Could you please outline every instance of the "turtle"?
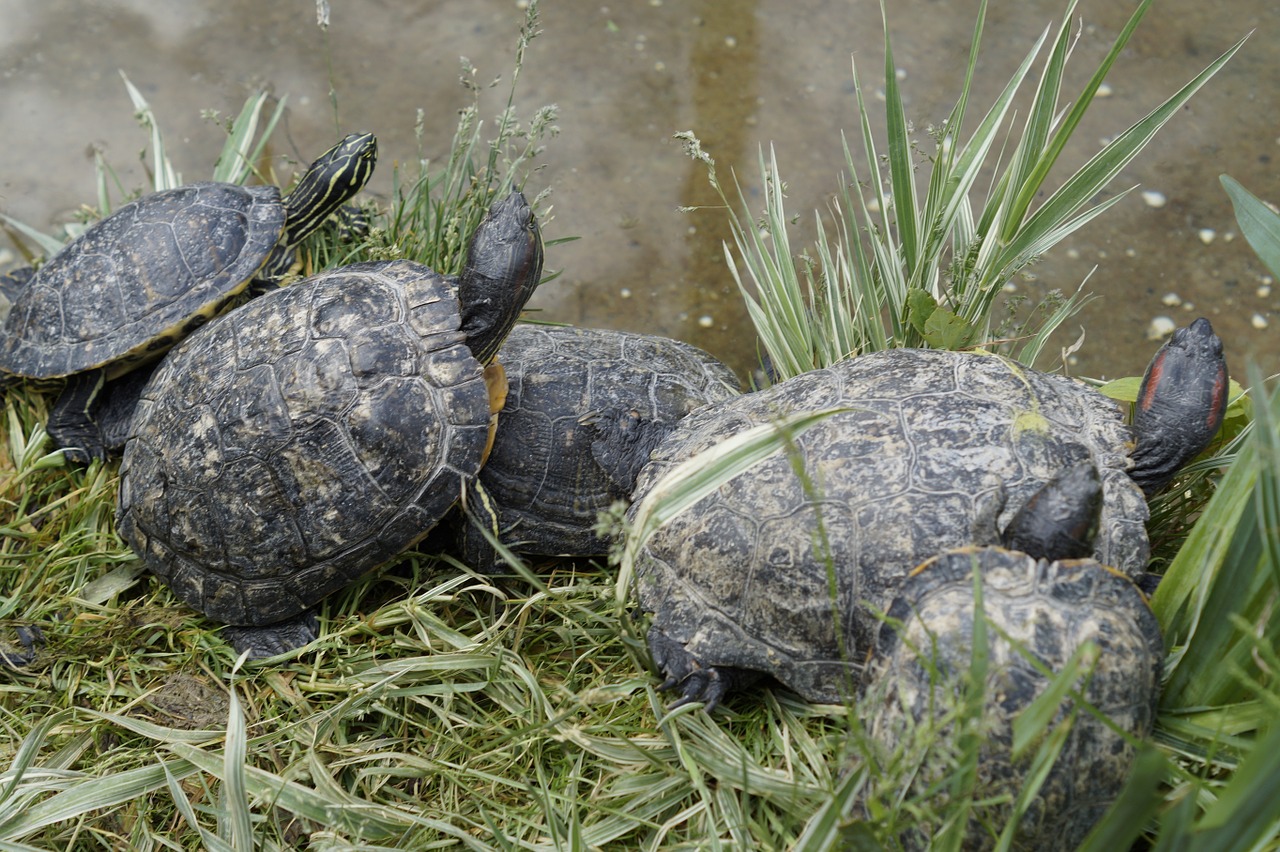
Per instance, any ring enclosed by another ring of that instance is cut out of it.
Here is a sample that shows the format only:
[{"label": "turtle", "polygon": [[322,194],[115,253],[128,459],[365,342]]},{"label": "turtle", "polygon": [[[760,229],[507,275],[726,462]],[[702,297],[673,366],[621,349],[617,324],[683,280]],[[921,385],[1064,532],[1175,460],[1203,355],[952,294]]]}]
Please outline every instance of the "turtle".
[{"label": "turtle", "polygon": [[12,306],[35,272],[34,266],[19,266],[0,274],[0,324],[6,320]]},{"label": "turtle", "polygon": [[[702,405],[728,399],[740,393],[740,383],[732,370],[699,348],[668,337],[614,330],[520,323],[511,333],[497,356],[508,377],[509,393],[499,417],[494,447],[464,505],[474,520],[456,523],[458,548],[467,565],[492,574],[504,566],[484,532],[485,528],[514,553],[545,556],[601,556],[608,553],[609,539],[595,530],[599,513],[630,497],[635,481],[620,481],[616,471],[636,468],[634,457],[646,459],[654,446],[681,418]],[[608,423],[600,421],[604,411],[614,418]]]},{"label": "turtle", "polygon": [[[0,331],[0,376],[44,382],[66,379],[50,413],[46,429],[67,458],[81,464],[119,450],[126,434],[133,401],[124,391],[122,404],[99,408],[104,383],[154,362],[176,342],[226,308],[252,284],[256,291],[270,289],[293,266],[296,246],[366,184],[376,164],[377,144],[372,133],[353,133],[315,159],[286,198],[275,185],[249,186],[218,182],[198,182],[144,196],[93,225],[52,257],[20,288]],[[136,393],[144,381],[125,386]]]},{"label": "turtle", "polygon": [[[1012,850],[1075,850],[1121,792],[1136,756],[1136,744],[1150,735],[1156,716],[1164,649],[1159,625],[1143,594],[1129,577],[1090,558],[1048,560],[996,546],[954,549],[924,562],[903,582],[882,626],[859,713],[886,776],[904,779],[883,793],[896,801],[947,796],[960,734],[956,719],[970,702],[979,709],[975,725],[963,729],[981,738],[964,849],[992,848],[1032,779],[1036,750],[1013,757],[1014,722],[1048,689],[1054,675],[1069,676],[1087,710],[1066,694],[1047,723],[1047,731],[1066,726],[1065,738],[1040,787],[1030,797],[1013,830]],[[930,825],[916,823],[900,838],[908,848],[930,848]],[[980,611],[985,629],[979,678],[974,676],[975,624]],[[922,813],[939,813],[936,800]]]},{"label": "turtle", "polygon": [[481,466],[506,385],[494,355],[541,277],[542,239],[531,208],[519,190],[494,203],[474,234],[461,275],[448,277],[412,260],[367,261],[330,270],[253,299],[198,330],[171,351],[144,387],[122,457],[116,517],[119,533],[144,563],[180,599],[214,620],[239,628],[225,632],[236,648],[257,659],[297,648],[316,638],[313,605],[416,544],[443,517]]},{"label": "turtle", "polygon": [[1224,417],[1227,383],[1221,342],[1205,318],[1175,332],[1156,354],[1144,375],[1131,429],[1115,403],[1082,382],[1034,370],[997,354],[903,348],[862,355],[696,412],[676,426],[640,473],[628,517],[634,524],[646,496],[671,468],[741,432],[791,412],[831,410],[831,415],[785,441],[782,448],[668,521],[633,549],[638,603],[652,617],[648,640],[655,664],[680,699],[714,705],[737,684],[766,673],[813,702],[839,702],[853,698],[874,637],[875,613],[888,605],[904,576],[923,560],[953,547],[999,544],[1012,518],[1062,472],[1086,460],[1096,468],[1102,492],[1099,526],[1091,556],[1135,579],[1145,571],[1149,555],[1146,496],[1165,485],[1183,463],[1206,448]]}]

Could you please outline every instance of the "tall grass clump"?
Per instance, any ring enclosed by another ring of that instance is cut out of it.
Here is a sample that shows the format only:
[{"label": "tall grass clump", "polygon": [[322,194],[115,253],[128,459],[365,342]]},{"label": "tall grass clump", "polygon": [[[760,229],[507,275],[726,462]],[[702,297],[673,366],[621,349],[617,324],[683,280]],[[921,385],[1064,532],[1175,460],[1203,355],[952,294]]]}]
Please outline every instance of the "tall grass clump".
[{"label": "tall grass clump", "polygon": [[[993,306],[1004,285],[1066,237],[1102,214],[1126,195],[1127,189],[1099,202],[1096,197],[1242,45],[1237,43],[1156,108],[1119,134],[1054,187],[1049,179],[1098,90],[1152,3],[1141,2],[1075,100],[1064,99],[1065,70],[1079,31],[1072,29],[1076,2],[1069,2],[1057,31],[1045,29],[993,103],[971,126],[969,97],[978,62],[987,2],[979,6],[960,93],[950,115],[927,131],[933,148],[914,136],[904,108],[885,16],[884,117],[886,143],[882,151],[856,63],[853,69],[861,159],[845,139],[845,180],[828,217],[816,212],[817,243],[798,260],[790,242],[782,172],[774,149],[759,154],[758,171],[764,190],[764,209],[758,220],[746,207],[742,190],[734,185],[740,204],[734,204],[717,174],[714,161],[691,132],[679,134],[690,156],[706,165],[712,185],[728,209],[733,240],[725,253],[775,377],[784,379],[863,352],[896,347],[962,348],[993,344],[1032,365],[1052,332],[1079,309],[1088,297],[1080,290],[1041,307],[1021,329],[998,328],[992,321]],[[1047,47],[1020,127],[1015,102]],[[995,337],[1010,333],[1017,339],[1003,343]]]}]

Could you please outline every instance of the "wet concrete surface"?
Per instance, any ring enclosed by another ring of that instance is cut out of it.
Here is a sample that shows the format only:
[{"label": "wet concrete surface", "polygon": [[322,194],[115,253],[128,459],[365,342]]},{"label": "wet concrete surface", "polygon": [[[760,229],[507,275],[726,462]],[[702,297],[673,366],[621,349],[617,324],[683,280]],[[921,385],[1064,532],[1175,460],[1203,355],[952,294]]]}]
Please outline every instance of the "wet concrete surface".
[{"label": "wet concrete surface", "polygon": [[[813,239],[813,210],[826,210],[843,168],[840,133],[858,134],[849,58],[854,57],[869,91],[883,75],[883,40],[878,4],[870,0],[631,0],[610,4],[543,0],[540,35],[529,48],[517,91],[517,112],[526,121],[542,104],[558,104],[560,135],[550,140],[528,190],[552,189],[547,238],[580,237],[548,250],[547,267],[561,272],[530,303],[550,320],[670,334],[703,346],[745,373],[755,360],[754,336],[720,248],[729,233],[722,211],[677,212],[677,207],[716,204],[702,168],[685,157],[671,134],[692,129],[717,160],[724,178],[733,169],[758,208],[757,151],[773,144],[797,222],[792,240],[797,249]],[[6,133],[0,152],[0,211],[50,232],[95,195],[92,151],[101,150],[129,190],[148,183],[138,155],[147,145],[118,72],[123,70],[153,105],[176,167],[190,180],[206,177],[225,137],[202,113],[232,114],[260,87],[287,99],[288,115],[272,151],[305,163],[345,131],[372,130],[380,137],[382,160],[370,190],[387,198],[394,164],[416,160],[415,114],[425,111],[424,154],[442,159],[469,93],[458,83],[460,55],[478,67],[477,81],[505,78],[484,96],[483,115],[491,121],[504,105],[523,8],[514,0],[333,2],[330,29],[318,29],[311,0],[190,2],[0,0],[0,111]],[[1252,29],[1248,43],[1110,186],[1159,192],[1167,203],[1153,208],[1136,191],[1013,283],[1033,300],[1051,289],[1074,290],[1096,265],[1085,289],[1099,295],[1055,344],[1065,345],[1088,329],[1073,372],[1108,377],[1139,372],[1156,346],[1145,335],[1152,318],[1166,314],[1180,324],[1208,315],[1226,341],[1235,375],[1252,356],[1269,372],[1280,371],[1280,295],[1240,234],[1217,176],[1227,172],[1262,197],[1279,202],[1280,8],[1271,0],[1158,0],[1108,79],[1111,95],[1096,102],[1054,175],[1059,180]],[[958,92],[978,2],[893,0],[888,16],[909,119],[921,128],[945,118]],[[1060,19],[1064,0],[992,0],[971,115],[988,105],[1042,29]],[[1086,0],[1065,92],[1078,92],[1129,16],[1132,4]]]}]

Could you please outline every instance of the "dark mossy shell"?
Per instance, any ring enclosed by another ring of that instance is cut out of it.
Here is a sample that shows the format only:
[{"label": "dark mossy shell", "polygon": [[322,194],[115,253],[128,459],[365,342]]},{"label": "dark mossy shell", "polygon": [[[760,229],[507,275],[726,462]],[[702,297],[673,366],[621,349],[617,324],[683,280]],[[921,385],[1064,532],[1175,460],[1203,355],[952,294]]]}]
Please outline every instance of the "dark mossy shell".
[{"label": "dark mossy shell", "polygon": [[[1066,468],[1089,459],[1100,472],[1104,501],[1096,558],[1133,575],[1145,569],[1148,552],[1144,495],[1127,475],[1130,434],[1115,404],[1081,383],[1037,372],[994,355],[926,350],[893,350],[859,357],[699,411],[682,421],[656,452],[635,489],[638,502],[672,466],[783,413],[842,408],[797,437],[798,456],[780,450],[660,527],[640,549],[635,568],[640,601],[658,630],[687,649],[702,665],[735,667],[770,673],[811,700],[836,701],[851,697],[879,626],[867,608],[885,608],[903,578],[922,561],[952,547],[999,543],[1001,531],[1027,498]],[[805,479],[795,474],[796,459],[803,460]]]},{"label": "dark mossy shell", "polygon": [[153,375],[139,404],[122,464],[118,519],[121,533],[154,572],[184,600],[213,618],[232,624],[269,624],[300,612],[420,540],[447,511],[479,468],[489,432],[490,404],[482,369],[462,340],[455,281],[409,261],[362,263],[313,277],[255,299],[197,332],[173,350]]},{"label": "dark mossy shell", "polygon": [[268,186],[245,187],[222,183],[196,183],[142,197],[95,224],[47,262],[26,285],[8,313],[0,340],[0,372],[36,379],[63,377],[108,365],[110,375],[126,372],[133,364],[151,357],[218,312],[249,283],[268,258],[280,237],[285,215],[278,187]]},{"label": "dark mossy shell", "polygon": [[980,579],[986,631],[984,691],[981,730],[986,737],[977,762],[977,809],[966,848],[983,848],[980,820],[1002,827],[1012,816],[1012,803],[1030,780],[1031,754],[1015,760],[1012,751],[1014,721],[1051,683],[1043,671],[1062,672],[1078,653],[1079,675],[1073,685],[1092,708],[1106,715],[1109,725],[1065,698],[1047,723],[1050,730],[1074,717],[1059,756],[1017,827],[1012,848],[1030,850],[1074,850],[1115,799],[1129,774],[1136,750],[1130,741],[1148,737],[1155,720],[1164,648],[1158,622],[1134,583],[1092,560],[1048,562],[998,548],[970,548],[947,553],[925,564],[903,584],[883,628],[869,688],[860,708],[872,737],[889,755],[909,743],[920,750],[921,767],[913,773],[913,796],[942,788],[955,769],[944,754],[935,755],[936,737],[957,734],[947,715],[958,710],[956,697],[968,687],[975,640],[975,571]]},{"label": "dark mossy shell", "polygon": [[649,428],[670,428],[694,409],[738,395],[739,381],[730,369],[699,348],[665,337],[609,330],[519,324],[510,334],[499,354],[509,385],[507,401],[499,417],[495,445],[479,477],[498,513],[498,526],[505,544],[520,553],[550,555],[599,555],[607,552],[607,543],[594,529],[600,511],[630,496],[630,489],[615,480],[600,462],[617,448],[603,444],[593,421],[620,412]]}]

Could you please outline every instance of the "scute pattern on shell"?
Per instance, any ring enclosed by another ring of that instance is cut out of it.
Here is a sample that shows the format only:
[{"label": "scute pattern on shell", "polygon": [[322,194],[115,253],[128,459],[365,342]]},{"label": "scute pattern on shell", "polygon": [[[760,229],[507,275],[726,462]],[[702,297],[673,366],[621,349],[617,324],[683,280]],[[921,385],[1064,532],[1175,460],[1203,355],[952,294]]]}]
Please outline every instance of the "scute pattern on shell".
[{"label": "scute pattern on shell", "polygon": [[[889,754],[908,743],[918,744],[920,766],[912,771],[912,796],[921,794],[954,768],[936,753],[938,738],[955,732],[945,720],[969,677],[975,616],[974,571],[980,572],[988,651],[982,729],[989,735],[979,755],[976,800],[989,802],[974,815],[1000,827],[1012,816],[1011,802],[1025,786],[1032,755],[1016,762],[1012,758],[1012,726],[1015,719],[1050,683],[1024,654],[1057,673],[1088,642],[1096,652],[1084,655],[1077,687],[1087,702],[1136,739],[1147,737],[1154,724],[1164,649],[1157,620],[1133,582],[1089,559],[1048,562],[997,548],[973,548],[950,552],[924,565],[904,585],[883,628],[873,682],[860,708],[873,740]],[[1115,799],[1128,776],[1136,752],[1129,742],[1088,712],[1079,709],[1056,762],[1018,827],[1014,848],[1030,850],[1075,849]],[[989,848],[995,842],[974,819],[965,848]],[[1074,711],[1068,697],[1048,725],[1057,726]],[[928,837],[911,833],[907,845],[925,849]]]},{"label": "scute pattern on shell", "polygon": [[607,330],[518,324],[507,339],[498,357],[506,371],[510,391],[500,419],[494,448],[479,478],[501,511],[501,529],[509,529],[508,542],[518,552],[548,555],[607,553],[607,544],[592,530],[599,513],[615,501],[629,497],[596,462],[592,449],[594,432],[584,423],[604,411],[631,410],[644,422],[673,424],[700,406],[739,395],[738,380],[731,370],[709,355],[689,344],[663,337]]},{"label": "scute pattern on shell", "polygon": [[93,226],[52,258],[35,275],[12,306],[0,338],[0,371],[37,379],[65,376],[110,364],[118,364],[121,370],[163,348],[219,310],[254,277],[278,242],[285,216],[277,186],[244,187],[221,183],[196,183],[142,197]]},{"label": "scute pattern on shell", "polygon": [[669,468],[741,431],[788,412],[844,408],[801,434],[796,440],[810,486],[798,477],[786,452],[776,453],[658,529],[641,549],[636,568],[640,601],[660,631],[683,645],[704,665],[732,666],[770,673],[812,701],[838,701],[850,696],[878,626],[866,607],[885,608],[902,579],[920,562],[949,548],[999,542],[999,533],[1027,497],[1068,466],[1091,457],[1102,479],[1105,500],[1096,556],[1134,575],[1145,568],[1147,507],[1141,492],[1126,474],[1131,438],[1115,404],[1080,383],[1038,372],[993,355],[905,349],[865,355],[696,412],[680,424],[643,471],[635,493],[637,502]]},{"label": "scute pattern on shell", "polygon": [[400,261],[359,264],[322,274],[258,298],[201,330],[175,349],[152,377],[139,405],[121,469],[119,524],[122,535],[179,597],[213,618],[232,624],[268,624],[301,611],[412,545],[441,518],[479,467],[489,431],[489,397],[480,366],[463,342],[454,282],[419,264]]}]

